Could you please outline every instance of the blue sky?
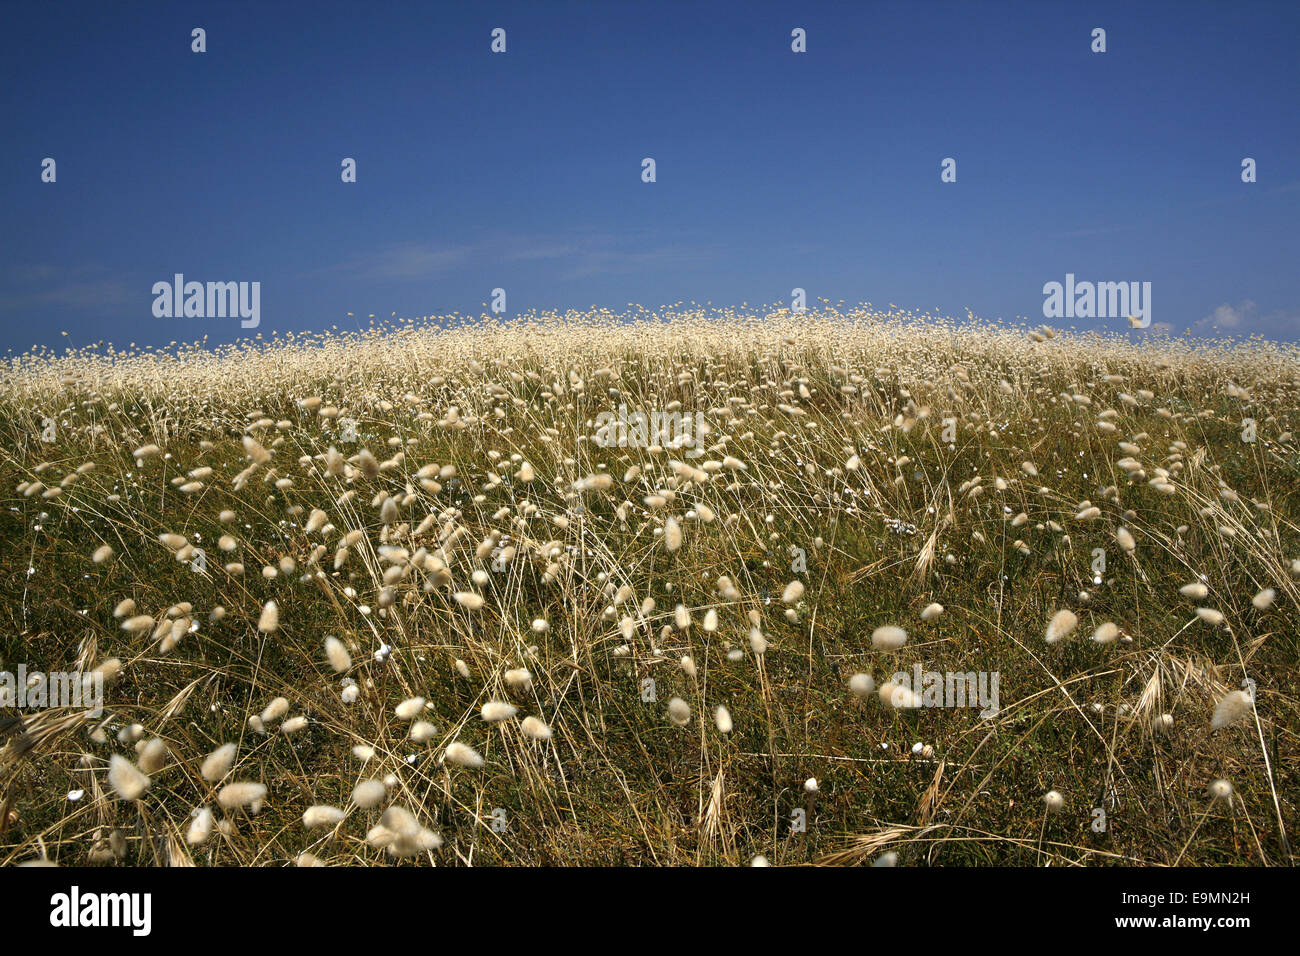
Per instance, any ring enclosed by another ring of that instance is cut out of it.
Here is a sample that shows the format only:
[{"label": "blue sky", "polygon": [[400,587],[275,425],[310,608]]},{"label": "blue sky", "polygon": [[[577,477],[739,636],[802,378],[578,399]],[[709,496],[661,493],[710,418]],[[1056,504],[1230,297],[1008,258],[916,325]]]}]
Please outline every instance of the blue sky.
[{"label": "blue sky", "polygon": [[[1300,3],[609,3],[60,3],[10,7],[0,48],[0,349],[232,339],[454,310],[478,315],[494,287],[506,288],[508,315],[536,308],[785,301],[797,285],[816,298],[1041,322],[1046,281],[1151,281],[1155,323],[1300,338],[1300,68],[1295,59]],[[180,271],[188,280],[261,282],[261,327],[250,331],[231,318],[154,318],[152,286]],[[492,28],[507,30],[507,53],[490,53]],[[191,53],[191,28],[207,30],[207,53]],[[1242,157],[1257,160],[1258,183],[1241,182]],[[1106,28],[1107,53],[1090,52],[1092,28]],[[357,183],[340,181],[342,158],[357,159]],[[807,30],[807,53],[790,51],[792,28]],[[642,157],[656,159],[657,183],[641,182]],[[944,157],[957,160],[957,182],[939,181]],[[41,182],[43,158],[56,159],[57,182]],[[1053,323],[1120,328],[1121,319]]]}]

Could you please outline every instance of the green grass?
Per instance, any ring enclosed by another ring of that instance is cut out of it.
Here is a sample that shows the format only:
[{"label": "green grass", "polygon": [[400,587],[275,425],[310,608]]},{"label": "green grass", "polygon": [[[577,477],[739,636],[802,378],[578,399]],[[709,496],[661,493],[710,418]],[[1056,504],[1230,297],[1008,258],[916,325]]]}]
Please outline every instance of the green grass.
[{"label": "green grass", "polygon": [[[0,751],[0,863],[49,857],[63,863],[285,865],[305,851],[330,864],[395,863],[365,841],[380,812],[354,809],[336,831],[305,831],[300,816],[313,803],[345,807],[358,779],[396,775],[390,795],[445,841],[422,859],[443,865],[632,864],[855,863],[894,851],[903,865],[1289,865],[1297,795],[1297,586],[1290,563],[1300,554],[1296,429],[1300,368],[1293,351],[1264,345],[1200,348],[1069,335],[1034,344],[1016,329],[920,327],[906,317],[827,313],[757,323],[688,314],[662,325],[550,319],[530,328],[397,329],[366,337],[100,362],[87,355],[15,362],[0,391],[0,669],[69,670],[117,657],[124,663],[100,722],[74,712],[29,712]],[[674,480],[668,453],[579,442],[597,413],[617,406],[717,410],[731,397],[745,401],[732,421],[709,415],[720,441],[691,467],[733,455],[748,466],[701,483]],[[847,691],[849,676],[867,671],[878,683],[919,663],[925,670],[998,672],[1002,711],[984,720],[975,708],[896,711]],[[194,807],[215,805],[216,787],[199,777],[201,758],[227,740],[240,745],[232,779],[266,783],[266,808],[196,846],[183,840]],[[454,586],[423,589],[424,571],[410,570],[381,618],[378,544],[436,548],[441,521],[415,536],[421,518],[451,508],[467,532],[451,565]],[[132,722],[165,741],[171,755],[139,802],[116,800],[104,777],[110,754],[136,755],[114,735]],[[149,634],[124,633],[112,610],[125,597],[156,619],[187,601],[200,628],[165,655]],[[484,609],[470,613],[449,599],[469,587],[475,547],[493,529],[516,536],[522,553],[503,571],[490,571]],[[400,438],[406,460],[376,475],[325,476],[319,456],[332,444],[390,459]],[[658,603],[629,642],[603,614],[610,580]],[[507,699],[550,724],[554,739],[540,744],[477,716],[487,699]],[[256,733],[247,720],[280,694],[311,723],[297,735]],[[1116,443],[1139,434],[1143,467],[1173,469],[1174,495],[1124,476]],[[1259,689],[1249,720],[1211,732],[1215,703],[1248,676]],[[414,745],[392,707],[413,694],[429,697],[435,741]],[[351,413],[361,432],[352,446],[297,402],[314,395]],[[239,440],[260,417],[287,423],[253,429],[275,456],[238,489],[231,480],[250,465]],[[1203,623],[1177,588],[1203,574],[1225,626]],[[208,573],[196,573],[157,540],[167,530],[207,549]],[[482,486],[513,453],[534,464],[538,481]],[[1043,641],[1048,618],[1062,606],[1079,613],[1079,631],[1059,645]],[[439,758],[453,738],[487,758],[481,771],[447,767]],[[459,479],[431,492],[412,477],[425,463],[455,464]],[[892,654],[871,648],[871,630],[889,622],[908,630],[908,644]],[[669,513],[685,523],[685,546],[669,554],[652,532]],[[353,669],[334,675],[321,649],[328,634],[351,646]],[[571,482],[603,469],[615,477],[612,491],[571,497]],[[86,460],[97,464],[51,499],[21,492],[34,480],[53,487]],[[550,583],[538,546],[553,540],[575,547]],[[797,576],[808,586],[794,623],[782,616],[781,592]],[[215,470],[198,494],[181,494],[170,481],[200,466]],[[770,648],[760,661],[748,646],[749,611],[758,611]],[[233,534],[245,575],[227,575],[216,540]],[[503,687],[501,672],[524,665],[535,679],[526,695]],[[337,575],[332,554],[344,531],[365,533]],[[406,494],[396,524],[382,522],[374,496]],[[279,603],[281,628],[261,635],[255,625],[266,600]],[[1132,639],[1100,646],[1087,637],[1109,619]],[[691,608],[692,628],[660,635],[679,600]],[[691,703],[692,721],[679,729],[664,714],[674,695]],[[1216,777],[1232,781],[1235,799],[1212,803],[1205,788]],[[437,424],[451,405],[477,420],[461,431]],[[301,523],[319,506],[336,529],[306,534]],[[711,715],[720,702],[732,711],[734,731],[718,734]],[[697,499],[718,513],[712,524],[683,519]],[[288,556],[297,568],[267,581],[259,570]],[[677,499],[647,511],[641,497],[667,487]],[[1092,549],[1107,549],[1104,582],[1092,583]],[[363,685],[356,704],[339,700],[343,675]],[[170,456],[133,461],[131,450],[150,441]],[[1250,599],[1265,586],[1278,591],[1272,608],[1257,611]],[[300,582],[318,542],[324,577]],[[1046,814],[1042,796],[1054,788],[1066,798],[1062,812]],[[1114,540],[1122,523],[1139,542],[1131,557]],[[718,597],[718,576],[734,580],[742,600]],[[1129,407],[1117,395],[1147,387],[1155,396]],[[1085,498],[1103,510],[1094,522],[1074,518]],[[1242,418],[1258,420],[1258,442],[1241,441]],[[1101,410],[1116,409],[1114,435],[1097,429]],[[953,448],[940,439],[947,417],[960,421]],[[41,420],[53,414],[59,437],[42,443]],[[807,572],[792,572],[790,547],[806,552]],[[946,612],[929,624],[917,616],[933,600]],[[700,628],[710,606],[722,619],[714,635]],[[104,850],[114,828],[124,837],[121,857]],[[377,749],[370,765],[350,754],[355,743]],[[381,640],[395,648],[386,665],[371,659]],[[89,557],[104,542],[116,553],[101,565]],[[975,498],[960,489],[978,475],[985,490]],[[689,652],[698,667],[693,679],[676,662]],[[584,388],[554,390],[574,370]],[[863,467],[844,470],[851,445]]]}]

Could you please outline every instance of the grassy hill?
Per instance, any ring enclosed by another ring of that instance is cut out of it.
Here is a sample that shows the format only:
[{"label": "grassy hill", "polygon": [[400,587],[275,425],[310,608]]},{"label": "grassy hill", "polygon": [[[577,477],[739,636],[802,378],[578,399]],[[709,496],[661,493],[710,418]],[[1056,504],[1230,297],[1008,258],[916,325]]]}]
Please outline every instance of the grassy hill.
[{"label": "grassy hill", "polygon": [[[101,673],[105,707],[0,708],[0,863],[228,865],[341,864],[781,864],[1020,865],[1289,864],[1297,819],[1300,554],[1300,352],[1289,346],[1056,333],[861,309],[750,315],[680,308],[664,314],[601,312],[282,339],[229,348],[23,356],[3,370],[0,395],[0,671]],[[960,705],[890,678],[919,670],[997,685],[997,707]],[[636,411],[669,421],[664,435],[635,428]]]}]

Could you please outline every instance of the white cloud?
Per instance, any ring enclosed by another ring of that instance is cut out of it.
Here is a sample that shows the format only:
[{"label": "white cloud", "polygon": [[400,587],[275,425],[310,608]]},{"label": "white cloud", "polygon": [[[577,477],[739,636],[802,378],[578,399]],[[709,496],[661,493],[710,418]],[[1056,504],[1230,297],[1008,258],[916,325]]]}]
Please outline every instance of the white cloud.
[{"label": "white cloud", "polygon": [[1247,335],[1262,335],[1269,338],[1294,339],[1300,329],[1300,313],[1295,310],[1278,310],[1266,313],[1261,311],[1255,300],[1245,299],[1236,304],[1224,303],[1219,305],[1212,312],[1193,324],[1190,329],[1195,332],[1237,333]]},{"label": "white cloud", "polygon": [[1218,306],[1212,313],[1201,320],[1198,324],[1210,324],[1219,328],[1228,329],[1234,329],[1251,320],[1257,311],[1257,304],[1252,300],[1245,300],[1235,306],[1225,303]]}]

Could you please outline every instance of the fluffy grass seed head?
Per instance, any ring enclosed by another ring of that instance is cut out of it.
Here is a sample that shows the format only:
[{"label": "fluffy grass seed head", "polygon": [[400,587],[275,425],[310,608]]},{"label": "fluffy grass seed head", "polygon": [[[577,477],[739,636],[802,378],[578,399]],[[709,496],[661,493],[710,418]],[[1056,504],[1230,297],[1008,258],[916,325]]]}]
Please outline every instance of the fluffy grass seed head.
[{"label": "fluffy grass seed head", "polygon": [[258,631],[264,633],[271,633],[276,631],[279,627],[280,621],[278,606],[274,600],[266,602],[259,617],[258,626]]},{"label": "fluffy grass seed head", "polygon": [[280,720],[287,715],[290,705],[287,698],[281,696],[273,699],[268,704],[261,714],[260,719],[263,724],[270,724]]},{"label": "fluffy grass seed head", "polygon": [[201,765],[201,775],[206,782],[215,783],[222,779],[232,769],[236,755],[236,744],[228,743],[221,746],[206,756]]},{"label": "fluffy grass seed head", "polygon": [[409,721],[415,719],[423,711],[426,701],[424,697],[413,697],[402,701],[396,706],[394,711],[397,718],[404,721]]},{"label": "fluffy grass seed head", "polygon": [[895,625],[883,625],[875,629],[871,636],[871,644],[878,650],[892,651],[900,648],[907,642],[907,635],[904,629]]},{"label": "fluffy grass seed head", "polygon": [[484,759],[477,751],[465,744],[458,741],[454,741],[445,748],[444,757],[447,762],[462,767],[473,769],[482,768],[485,763]]},{"label": "fluffy grass seed head", "polygon": [[715,724],[719,732],[725,734],[730,734],[734,726],[730,710],[724,705],[718,705],[715,711]]},{"label": "fluffy grass seed head", "polygon": [[139,769],[132,762],[118,754],[113,754],[110,759],[108,779],[110,785],[121,800],[130,801],[138,800],[151,785],[151,778]]},{"label": "fluffy grass seed head", "polygon": [[1242,690],[1234,690],[1225,695],[1217,704],[1211,719],[1211,729],[1216,731],[1246,719],[1251,712],[1254,701],[1247,692]]},{"label": "fluffy grass seed head", "polygon": [[1212,800],[1219,801],[1231,801],[1233,794],[1233,788],[1231,783],[1227,779],[1220,778],[1212,781],[1208,786],[1207,791]]},{"label": "fluffy grass seed head", "polygon": [[670,553],[679,550],[682,544],[682,531],[680,525],[674,517],[669,517],[665,523],[663,531],[663,540],[665,549]]},{"label": "fluffy grass seed head", "polygon": [[915,709],[921,707],[923,702],[921,697],[911,688],[905,684],[897,683],[891,681],[879,686],[878,697],[885,706],[894,709]]},{"label": "fluffy grass seed head", "polygon": [[326,805],[314,805],[306,810],[303,815],[303,825],[308,829],[314,829],[335,826],[346,817],[345,811],[335,807]]},{"label": "fluffy grass seed head", "polygon": [[530,715],[524,718],[520,723],[520,729],[525,735],[534,740],[541,741],[552,739],[552,730],[547,724],[538,718]]},{"label": "fluffy grass seed head", "polygon": [[352,665],[352,659],[347,649],[341,640],[334,636],[330,636],[325,639],[325,652],[328,662],[335,672],[342,673],[350,669]]},{"label": "fluffy grass seed head", "polygon": [[1092,636],[1093,641],[1100,644],[1108,644],[1117,640],[1120,635],[1120,630],[1118,626],[1112,622],[1107,621],[1098,626],[1095,630]]},{"label": "fluffy grass seed head", "polygon": [[852,675],[849,680],[848,685],[851,692],[859,697],[865,698],[875,693],[876,689],[874,678],[869,674],[859,672]]},{"label": "fluffy grass seed head", "polygon": [[370,809],[376,807],[387,798],[387,787],[380,779],[367,779],[357,783],[353,789],[351,799],[354,804],[363,809]]},{"label": "fluffy grass seed head", "polygon": [[507,670],[502,674],[502,679],[511,690],[518,692],[525,693],[532,688],[532,674],[527,668],[521,667]]},{"label": "fluffy grass seed head", "polygon": [[250,814],[255,815],[259,812],[263,805],[267,794],[267,787],[261,783],[249,782],[234,782],[223,787],[218,793],[217,800],[222,809],[229,813],[241,808],[247,809]]},{"label": "fluffy grass seed head", "polygon": [[518,712],[518,708],[512,704],[500,701],[488,701],[482,705],[481,716],[484,721],[491,722],[497,722],[510,719]]},{"label": "fluffy grass seed head", "polygon": [[1055,613],[1049,622],[1045,635],[1046,642],[1052,644],[1061,641],[1070,635],[1078,625],[1078,619],[1074,612],[1067,609],[1061,609]]}]

